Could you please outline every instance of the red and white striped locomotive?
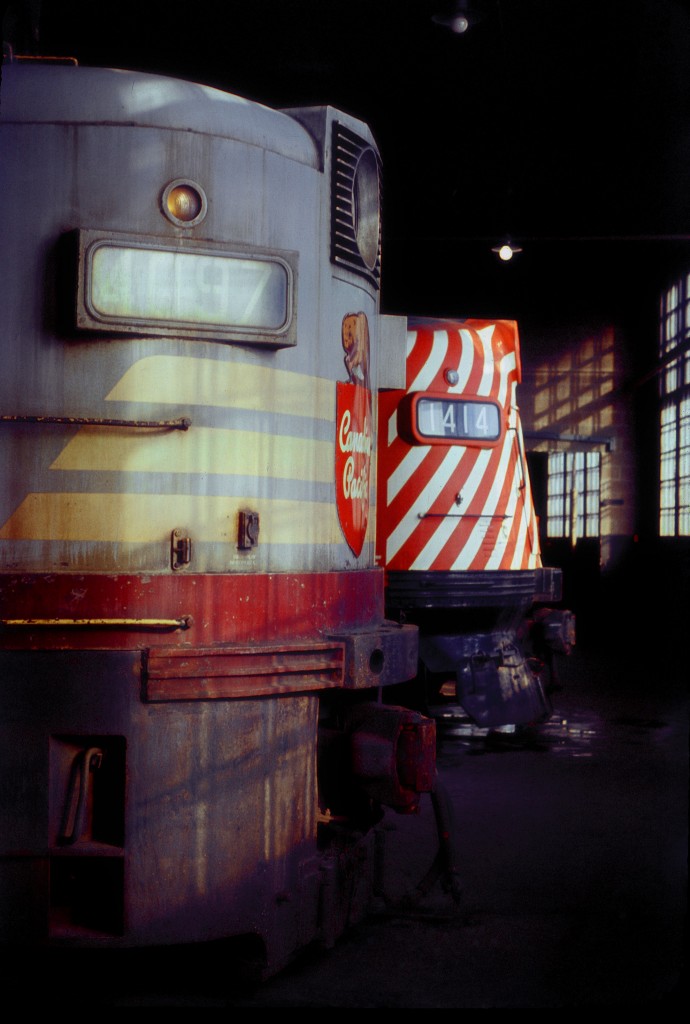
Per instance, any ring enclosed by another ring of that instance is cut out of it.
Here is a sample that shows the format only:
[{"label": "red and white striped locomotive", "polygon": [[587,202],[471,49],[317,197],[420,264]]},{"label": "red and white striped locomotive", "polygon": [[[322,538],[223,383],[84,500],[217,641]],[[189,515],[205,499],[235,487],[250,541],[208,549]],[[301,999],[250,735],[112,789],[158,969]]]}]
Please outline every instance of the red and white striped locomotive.
[{"label": "red and white striped locomotive", "polygon": [[435,320],[410,318],[407,322],[406,385],[379,391],[379,429],[377,557],[386,568],[386,612],[393,619],[416,623],[420,629],[419,679],[429,701],[454,680],[458,702],[478,725],[490,727],[528,723],[545,717],[551,709],[534,654],[549,660],[555,651],[568,649],[573,640],[573,620],[569,614],[542,608],[530,619],[536,605],[561,600],[560,570],[543,567],[516,394],[522,374],[517,323],[507,320]]}]

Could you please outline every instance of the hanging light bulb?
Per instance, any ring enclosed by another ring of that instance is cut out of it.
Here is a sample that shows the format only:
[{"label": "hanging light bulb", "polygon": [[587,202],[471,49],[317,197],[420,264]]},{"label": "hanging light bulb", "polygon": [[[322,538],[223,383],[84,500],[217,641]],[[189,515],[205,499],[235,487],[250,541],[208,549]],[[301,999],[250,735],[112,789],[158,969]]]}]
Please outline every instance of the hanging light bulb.
[{"label": "hanging light bulb", "polygon": [[464,0],[456,0],[456,3],[447,11],[432,15],[432,21],[436,24],[446,28],[456,34],[463,34],[469,28],[471,20],[476,20],[469,10],[469,4]]},{"label": "hanging light bulb", "polygon": [[522,252],[522,248],[513,244],[509,240],[497,246],[492,247],[492,252],[496,253],[501,260],[505,262],[510,261],[515,254]]},{"label": "hanging light bulb", "polygon": [[461,34],[465,32],[469,26],[469,20],[463,15],[459,14],[454,16],[448,21],[447,26],[452,31],[457,34]]}]

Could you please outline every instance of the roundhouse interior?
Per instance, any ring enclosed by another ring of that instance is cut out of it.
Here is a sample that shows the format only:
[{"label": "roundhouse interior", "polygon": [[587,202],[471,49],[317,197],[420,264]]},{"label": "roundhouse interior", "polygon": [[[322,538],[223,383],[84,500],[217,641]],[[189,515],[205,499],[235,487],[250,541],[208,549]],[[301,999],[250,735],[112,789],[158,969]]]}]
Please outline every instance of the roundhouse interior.
[{"label": "roundhouse interior", "polygon": [[[7,5],[2,36],[15,53],[75,56],[81,64],[138,69],[202,82],[278,107],[330,103],[367,121],[382,152],[384,205],[381,310],[398,315],[517,319],[522,349],[520,408],[545,564],[564,569],[564,604],[577,615],[577,648],[562,666],[549,723],[521,737],[474,732],[450,704],[438,712],[439,771],[454,802],[461,901],[439,881],[413,907],[386,900],[332,951],[311,951],[283,974],[251,992],[227,983],[223,954],[174,950],[94,967],[101,985],[68,992],[62,961],[52,961],[46,992],[21,992],[22,1003],[108,1005],[501,1008],[669,1006],[686,999],[687,801],[687,669],[684,645],[690,574],[690,14],[681,0],[583,0],[549,5],[541,0],[400,0],[314,0],[181,4],[18,2]],[[429,807],[422,810],[423,845],[415,840],[412,819],[388,824],[387,855],[410,884],[422,875],[435,845]],[[509,240],[517,251],[508,262],[493,251]],[[452,15],[469,21],[462,33],[443,22]]]}]

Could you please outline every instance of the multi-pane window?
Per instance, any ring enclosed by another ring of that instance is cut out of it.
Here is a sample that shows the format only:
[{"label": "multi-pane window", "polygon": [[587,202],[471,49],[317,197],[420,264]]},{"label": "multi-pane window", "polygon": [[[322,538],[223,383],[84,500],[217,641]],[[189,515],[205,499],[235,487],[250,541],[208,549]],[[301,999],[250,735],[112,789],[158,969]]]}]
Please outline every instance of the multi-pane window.
[{"label": "multi-pane window", "polygon": [[553,452],[549,454],[548,471],[547,532],[549,537],[569,537],[573,540],[584,537],[598,537],[600,533],[600,493],[601,457],[599,452]]},{"label": "multi-pane window", "polygon": [[659,349],[660,366],[659,383],[661,404],[660,415],[660,475],[659,528],[661,536],[690,536],[690,272],[666,290],[661,297]]}]

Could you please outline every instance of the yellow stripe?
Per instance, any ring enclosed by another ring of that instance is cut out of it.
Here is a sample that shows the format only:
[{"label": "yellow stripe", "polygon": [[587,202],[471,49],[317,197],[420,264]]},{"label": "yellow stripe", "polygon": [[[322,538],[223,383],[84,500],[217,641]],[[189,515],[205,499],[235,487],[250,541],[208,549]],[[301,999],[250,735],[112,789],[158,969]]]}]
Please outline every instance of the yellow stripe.
[{"label": "yellow stripe", "polygon": [[289,437],[248,431],[193,427],[188,432],[152,433],[116,429],[107,431],[86,427],[80,430],[53,462],[51,468],[59,470],[97,470],[122,472],[243,475],[259,478],[267,477],[305,481],[332,482],[334,473],[334,457],[333,442]]},{"label": "yellow stripe", "polygon": [[143,358],[130,367],[107,396],[108,400],[121,401],[229,407],[305,416],[318,419],[335,420],[335,387],[331,380],[293,372],[252,365],[189,357],[156,355]]},{"label": "yellow stripe", "polygon": [[194,540],[235,544],[237,535],[237,515],[240,509],[252,509],[260,514],[260,544],[337,544],[343,541],[334,506],[329,503],[313,503],[296,501],[178,495],[122,494],[54,494],[34,493],[28,495],[0,531],[0,539],[91,542],[157,543],[167,539],[174,528],[188,528]]}]

